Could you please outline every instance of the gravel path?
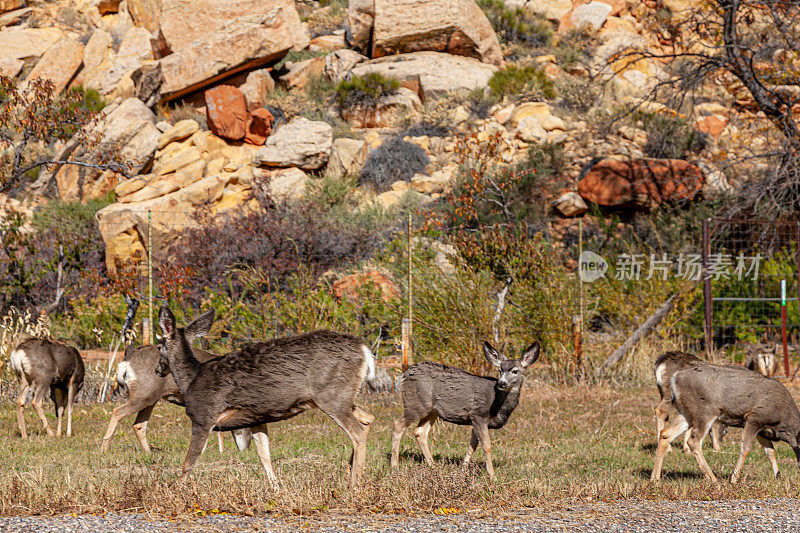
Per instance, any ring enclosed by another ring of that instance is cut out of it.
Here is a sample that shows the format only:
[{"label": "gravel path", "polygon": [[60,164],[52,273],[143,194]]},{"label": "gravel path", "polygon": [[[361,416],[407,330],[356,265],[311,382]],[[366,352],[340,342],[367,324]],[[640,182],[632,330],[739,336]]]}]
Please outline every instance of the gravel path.
[{"label": "gravel path", "polygon": [[185,521],[173,521],[149,517],[143,514],[108,514],[101,516],[23,517],[0,517],[0,532],[35,532],[50,533],[95,531],[146,533],[168,531],[273,531],[286,532],[300,529],[333,533],[343,531],[416,532],[421,533],[444,532],[461,532],[472,533],[538,531],[591,532],[654,532],[716,531],[749,533],[756,532],[800,532],[800,500],[773,499],[764,500],[659,502],[641,501],[571,505],[552,504],[547,507],[497,516],[486,516],[484,511],[471,512],[440,516],[434,514],[409,518],[398,515],[356,516],[331,515],[309,518],[258,518],[224,515]]}]

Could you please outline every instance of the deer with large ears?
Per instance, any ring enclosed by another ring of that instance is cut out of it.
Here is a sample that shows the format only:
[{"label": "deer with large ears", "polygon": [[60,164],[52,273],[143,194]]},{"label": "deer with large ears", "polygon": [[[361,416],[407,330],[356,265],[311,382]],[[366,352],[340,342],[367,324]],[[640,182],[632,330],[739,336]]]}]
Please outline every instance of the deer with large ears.
[{"label": "deer with large ears", "polygon": [[194,340],[207,334],[213,325],[214,311],[210,310],[184,328],[176,327],[174,314],[164,305],[159,312],[159,323],[164,335],[157,373],[164,375],[170,370],[185,401],[186,411],[192,423],[191,443],[183,466],[181,480],[187,478],[212,430],[223,431],[251,428],[256,449],[271,485],[276,487],[277,479],[272,469],[267,431],[267,423],[288,419],[316,406],[332,418],[351,438],[353,450],[350,460],[350,486],[356,485],[364,469],[367,436],[374,417],[355,406],[355,399],[364,381],[376,378],[374,356],[361,340],[349,335],[323,330],[296,336],[249,344],[220,358],[201,363],[193,355],[191,345]]},{"label": "deer with large ears", "polygon": [[510,359],[495,349],[486,341],[483,346],[484,354],[489,363],[500,371],[499,378],[481,377],[456,368],[433,362],[423,362],[410,366],[400,377],[400,388],[405,413],[395,421],[392,441],[391,464],[393,468],[399,467],[399,450],[402,437],[406,429],[414,423],[419,423],[414,433],[427,464],[432,466],[433,460],[428,444],[428,435],[433,423],[438,418],[454,424],[473,426],[471,439],[463,464],[466,468],[479,443],[483,448],[488,476],[494,477],[489,429],[498,429],[503,427],[518,404],[526,369],[538,359],[541,347],[535,342],[525,350],[519,359]]}]

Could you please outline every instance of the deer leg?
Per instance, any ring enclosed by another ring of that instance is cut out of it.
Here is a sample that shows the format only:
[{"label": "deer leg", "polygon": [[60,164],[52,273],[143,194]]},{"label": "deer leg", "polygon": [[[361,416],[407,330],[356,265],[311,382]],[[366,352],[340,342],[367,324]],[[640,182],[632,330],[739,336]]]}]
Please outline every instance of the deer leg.
[{"label": "deer leg", "polygon": [[730,481],[734,485],[739,479],[743,465],[751,449],[758,432],[758,428],[753,424],[748,421],[745,424],[742,441],[740,447],[740,454],[731,476]]},{"label": "deer leg", "polygon": [[221,432],[217,432],[218,439],[218,448],[220,453],[224,453],[224,442],[223,433]]},{"label": "deer leg", "polygon": [[48,422],[42,407],[42,402],[43,402],[45,393],[49,387],[40,385],[36,385],[34,390],[33,405],[42,423],[44,428],[49,436],[53,436],[54,434],[52,430],[49,426]]},{"label": "deer leg", "polygon": [[268,481],[272,489],[275,490],[278,488],[278,482],[272,466],[269,445],[269,441],[267,431],[267,424],[263,424],[252,428],[252,435],[258,456],[266,473]]},{"label": "deer leg", "polygon": [[401,441],[404,433],[409,425],[404,416],[397,418],[394,422],[394,429],[392,439],[392,445],[390,459],[391,468],[399,468],[399,453]]},{"label": "deer leg", "polygon": [[684,433],[683,448],[683,452],[688,455],[692,454],[691,448],[689,446],[688,442],[691,435],[691,431],[687,431]]},{"label": "deer leg", "polygon": [[428,466],[434,466],[433,458],[429,448],[428,441],[429,434],[433,423],[436,419],[438,417],[434,414],[422,420],[414,431],[414,434],[419,444],[425,461]]},{"label": "deer leg", "polygon": [[717,452],[721,451],[721,441],[725,434],[725,426],[721,422],[717,421],[712,425],[710,432],[712,443],[713,450]]},{"label": "deer leg", "polygon": [[663,399],[659,403],[654,409],[656,420],[657,431],[656,432],[656,436],[657,442],[661,432],[666,425],[666,421],[670,411],[671,403]]},{"label": "deer leg", "polygon": [[73,377],[71,378],[68,385],[67,392],[67,404],[66,408],[67,412],[67,428],[66,432],[67,436],[72,436],[72,418],[76,393],[76,389]]},{"label": "deer leg", "polygon": [[702,430],[698,429],[698,424],[692,424],[688,444],[700,468],[708,479],[715,483],[719,482],[705,459],[702,449],[703,440],[710,429],[711,425],[716,421],[712,419],[703,423]]},{"label": "deer leg", "polygon": [[190,470],[192,469],[202,452],[214,426],[212,425],[206,427],[193,423],[191,440],[188,452],[182,466],[182,473],[179,480],[184,482],[188,477]]},{"label": "deer leg", "polygon": [[477,448],[479,440],[474,428],[473,428],[471,433],[471,437],[467,452],[464,458],[462,465],[465,469],[469,466],[472,456]]},{"label": "deer leg", "polygon": [[476,434],[484,452],[487,473],[491,479],[496,479],[491,456],[491,445],[488,426],[486,423],[478,423],[473,426]]},{"label": "deer leg", "polygon": [[317,404],[320,409],[327,414],[346,432],[351,439],[353,446],[353,452],[351,458],[351,467],[349,485],[352,488],[357,485],[363,472],[365,462],[367,438],[371,424],[374,419],[373,415],[367,413],[352,405],[342,408],[336,409],[318,404]]},{"label": "deer leg", "polygon": [[656,450],[653,470],[651,474],[651,481],[657,481],[661,479],[664,458],[671,443],[675,438],[686,431],[689,427],[689,423],[683,415],[677,413],[676,415],[661,432],[659,436],[659,441]]},{"label": "deer leg", "polygon": [[19,388],[19,393],[17,401],[17,413],[18,425],[23,439],[27,439],[26,426],[24,415],[24,408],[26,404],[30,386],[24,378],[20,381]]},{"label": "deer leg", "polygon": [[51,398],[55,406],[57,420],[56,437],[62,437],[62,423],[66,401],[66,393],[61,389],[56,387],[51,389]]},{"label": "deer leg", "polygon": [[102,440],[101,449],[100,447],[101,452],[106,452],[108,449],[112,438],[120,421],[124,418],[141,410],[141,406],[137,404],[133,404],[130,400],[128,402],[116,408],[112,411],[107,430]]},{"label": "deer leg", "polygon": [[145,453],[150,453],[151,450],[146,436],[148,423],[155,405],[155,402],[139,410],[136,416],[133,426],[134,433],[142,448]]},{"label": "deer leg", "polygon": [[771,466],[773,473],[774,479],[780,477],[780,474],[776,458],[773,442],[763,437],[757,435],[757,439],[763,448],[767,456]]}]

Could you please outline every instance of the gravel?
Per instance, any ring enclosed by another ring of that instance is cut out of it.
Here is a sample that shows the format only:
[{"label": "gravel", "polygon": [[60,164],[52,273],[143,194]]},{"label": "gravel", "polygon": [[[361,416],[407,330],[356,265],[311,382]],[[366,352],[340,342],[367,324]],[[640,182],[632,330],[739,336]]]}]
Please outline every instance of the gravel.
[{"label": "gravel", "polygon": [[435,514],[406,517],[399,515],[350,516],[329,514],[310,517],[246,517],[231,515],[218,515],[189,520],[169,520],[142,514],[117,514],[46,517],[0,517],[0,530],[6,532],[53,532],[104,531],[145,533],[167,531],[295,531],[299,529],[332,533],[345,531],[414,532],[422,533],[445,532],[461,532],[472,533],[538,531],[591,532],[680,532],[697,530],[751,533],[756,532],[800,532],[800,499],[766,499],[762,500],[699,501],[632,501],[585,504],[548,504],[544,507],[518,511],[489,514],[483,510],[439,516]]}]

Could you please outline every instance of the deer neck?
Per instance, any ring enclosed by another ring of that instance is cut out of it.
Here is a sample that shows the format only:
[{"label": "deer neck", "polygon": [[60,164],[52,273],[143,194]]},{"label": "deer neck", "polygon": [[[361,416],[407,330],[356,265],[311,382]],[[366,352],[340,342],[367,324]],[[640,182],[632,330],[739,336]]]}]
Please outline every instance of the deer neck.
[{"label": "deer neck", "polygon": [[490,411],[489,427],[493,429],[502,428],[516,407],[519,401],[521,389],[521,384],[507,391],[502,391],[496,388],[494,389],[495,395]]},{"label": "deer neck", "polygon": [[184,394],[198,373],[201,367],[201,363],[194,357],[191,347],[184,337],[181,340],[181,348],[174,353],[170,354],[169,359],[170,369],[180,392]]}]

